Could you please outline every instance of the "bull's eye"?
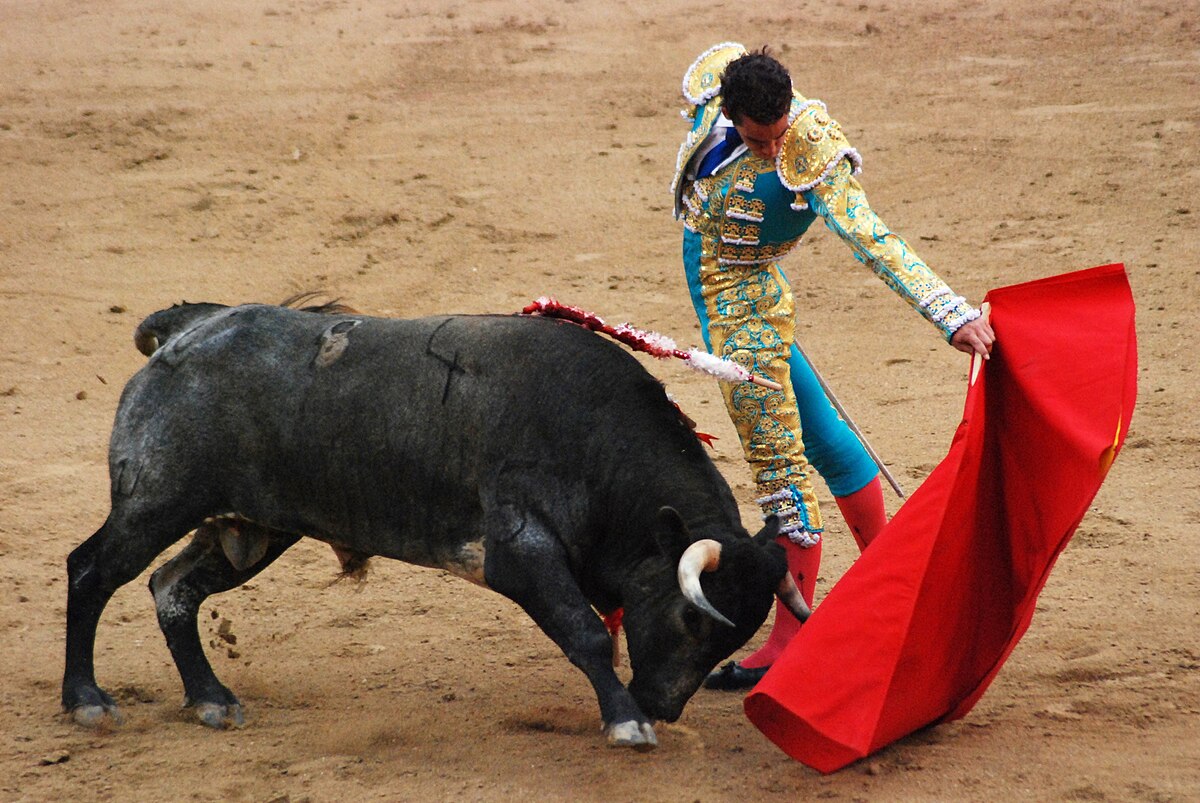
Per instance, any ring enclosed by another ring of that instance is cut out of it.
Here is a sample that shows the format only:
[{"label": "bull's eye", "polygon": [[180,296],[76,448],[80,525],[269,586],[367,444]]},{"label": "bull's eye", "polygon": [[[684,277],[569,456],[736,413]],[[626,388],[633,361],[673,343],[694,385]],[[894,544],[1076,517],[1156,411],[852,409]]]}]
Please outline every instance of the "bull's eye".
[{"label": "bull's eye", "polygon": [[701,638],[706,634],[708,627],[709,619],[706,614],[689,604],[683,608],[681,616],[684,625],[687,631],[694,637]]}]

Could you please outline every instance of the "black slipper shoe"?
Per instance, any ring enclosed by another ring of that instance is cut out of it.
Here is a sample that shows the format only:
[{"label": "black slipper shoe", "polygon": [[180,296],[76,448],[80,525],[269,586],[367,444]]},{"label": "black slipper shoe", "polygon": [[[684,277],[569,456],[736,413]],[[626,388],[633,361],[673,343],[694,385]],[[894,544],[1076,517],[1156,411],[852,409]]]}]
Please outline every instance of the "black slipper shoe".
[{"label": "black slipper shoe", "polygon": [[703,684],[705,688],[717,690],[742,690],[754,687],[766,673],[770,667],[746,668],[731,660],[719,669],[709,674]]}]

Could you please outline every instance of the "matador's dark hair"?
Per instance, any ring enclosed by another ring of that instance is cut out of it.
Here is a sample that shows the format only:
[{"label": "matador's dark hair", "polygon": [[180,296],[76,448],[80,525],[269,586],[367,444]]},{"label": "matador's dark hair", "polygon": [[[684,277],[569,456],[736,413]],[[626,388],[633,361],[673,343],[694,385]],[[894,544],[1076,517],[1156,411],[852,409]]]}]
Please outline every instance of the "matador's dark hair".
[{"label": "matador's dark hair", "polygon": [[792,83],[787,69],[764,49],[742,56],[728,64],[721,77],[721,95],[726,113],[736,125],[746,116],[755,122],[766,125],[776,122],[789,111],[792,95]]}]

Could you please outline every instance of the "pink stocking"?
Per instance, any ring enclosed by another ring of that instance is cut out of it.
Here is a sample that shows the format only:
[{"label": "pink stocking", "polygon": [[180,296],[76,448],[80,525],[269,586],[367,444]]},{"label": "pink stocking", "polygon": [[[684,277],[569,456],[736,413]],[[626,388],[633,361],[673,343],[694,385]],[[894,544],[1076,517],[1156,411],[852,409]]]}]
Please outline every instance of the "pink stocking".
[{"label": "pink stocking", "polygon": [[[771,665],[802,625],[782,604],[776,601],[774,623],[766,643],[757,651],[738,662],[744,669],[756,668]],[[821,555],[821,543],[806,548],[793,543],[784,535],[775,540],[784,547],[787,559],[788,571],[795,577],[805,600],[811,607]]]},{"label": "pink stocking", "polygon": [[[858,491],[845,497],[835,497],[838,507],[860,550],[864,550],[888,521],[880,481],[877,477]],[[799,621],[777,601],[773,626],[766,642],[760,649],[738,663],[748,669],[771,665],[801,626]],[[812,605],[821,553],[821,544],[808,548],[799,547],[784,536],[777,539],[785,548],[789,571],[795,576],[806,601]]]},{"label": "pink stocking", "polygon": [[867,547],[887,522],[887,517],[880,480],[878,476],[861,489],[847,496],[834,498],[843,517],[861,551]]}]

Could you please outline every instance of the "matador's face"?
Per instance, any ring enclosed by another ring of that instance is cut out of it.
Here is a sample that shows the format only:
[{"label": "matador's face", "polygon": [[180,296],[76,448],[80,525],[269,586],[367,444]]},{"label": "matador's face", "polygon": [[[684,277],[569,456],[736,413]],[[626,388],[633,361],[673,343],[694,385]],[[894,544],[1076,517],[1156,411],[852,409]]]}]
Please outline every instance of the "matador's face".
[{"label": "matador's face", "polygon": [[767,124],[760,123],[746,116],[734,124],[743,141],[753,155],[772,162],[779,153],[789,126],[789,117],[785,114],[773,123]]}]

